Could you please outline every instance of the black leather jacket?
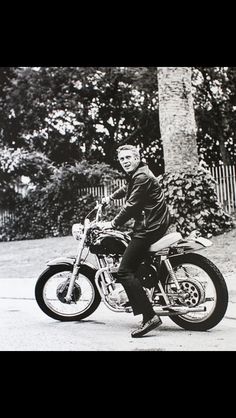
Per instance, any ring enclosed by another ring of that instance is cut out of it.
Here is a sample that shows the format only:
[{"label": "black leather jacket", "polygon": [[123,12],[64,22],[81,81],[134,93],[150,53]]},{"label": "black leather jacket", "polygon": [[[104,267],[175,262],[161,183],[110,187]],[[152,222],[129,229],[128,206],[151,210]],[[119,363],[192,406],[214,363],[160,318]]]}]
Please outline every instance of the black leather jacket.
[{"label": "black leather jacket", "polygon": [[113,220],[114,228],[121,226],[131,218],[135,218],[134,231],[134,236],[139,238],[146,237],[158,230],[160,226],[168,228],[170,224],[170,216],[168,208],[165,201],[164,194],[157,179],[146,164],[140,163],[139,167],[136,170],[128,179],[127,184],[113,193],[110,197],[112,199],[120,199],[125,197],[125,204],[117,215]]}]

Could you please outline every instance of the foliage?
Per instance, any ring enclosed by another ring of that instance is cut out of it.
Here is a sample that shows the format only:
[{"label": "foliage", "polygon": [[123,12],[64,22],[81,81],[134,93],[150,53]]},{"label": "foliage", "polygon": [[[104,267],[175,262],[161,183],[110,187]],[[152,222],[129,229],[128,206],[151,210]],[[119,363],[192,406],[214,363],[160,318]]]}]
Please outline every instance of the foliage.
[{"label": "foliage", "polygon": [[0,178],[0,207],[1,209],[10,210],[14,210],[16,199],[18,195],[17,191],[15,190],[14,186],[5,179],[4,178]]},{"label": "foliage", "polygon": [[[19,197],[17,203],[13,219],[9,216],[3,226],[0,226],[0,241],[8,241],[32,239],[60,236],[66,236],[70,234],[73,223],[83,223],[85,217],[95,206],[95,202],[96,198],[89,194],[85,194],[81,196],[77,195],[69,200],[60,200],[52,199],[52,196],[46,196],[40,192],[31,191],[25,198]],[[117,212],[118,208],[114,207],[109,209],[106,219],[112,219]]]},{"label": "foliage", "polygon": [[199,151],[199,155],[209,165],[222,163],[230,165],[235,163],[236,155],[236,67],[196,67],[193,71],[193,79],[194,101],[195,114],[197,125],[197,138]]},{"label": "foliage", "polygon": [[[0,100],[0,145],[10,147],[42,152],[57,166],[66,163],[72,164],[85,158],[90,162],[105,162],[118,169],[115,153],[117,146],[124,142],[139,144],[143,154],[154,173],[159,175],[163,170],[163,153],[159,127],[158,102],[158,91],[156,67],[1,67],[0,74],[1,95]],[[233,163],[236,155],[235,144],[236,67],[194,67],[193,74],[194,107],[196,115],[199,153],[209,165],[215,162]]]},{"label": "foliage", "polygon": [[37,184],[44,184],[47,178],[53,171],[53,166],[49,159],[42,153],[34,150],[30,151],[20,148],[16,148],[18,149],[4,147],[1,151],[0,171],[2,179],[4,177],[10,181],[18,180],[21,175],[28,176],[32,183]]},{"label": "foliage", "polygon": [[120,177],[120,173],[116,170],[112,169],[108,164],[103,163],[99,163],[91,164],[85,160],[80,161],[82,162],[75,163],[75,165],[65,164],[55,169],[53,174],[50,178],[50,182],[48,183],[48,187],[51,187],[55,195],[57,194],[58,186],[62,190],[67,190],[71,193],[72,192],[77,192],[78,187],[83,187],[99,185],[112,180],[116,178]]},{"label": "foliage", "polygon": [[[96,195],[95,197],[85,192],[79,195],[78,188],[97,185],[116,178],[118,174],[117,170],[112,170],[109,166],[103,163],[101,164],[90,165],[87,161],[83,161],[73,166],[67,165],[54,170],[54,173],[47,178],[45,185],[40,184],[34,189],[29,191],[25,197],[17,196],[15,205],[14,218],[9,217],[4,226],[0,227],[0,240],[14,240],[38,238],[66,235],[70,234],[72,224],[76,222],[83,222],[85,216],[95,205]],[[111,211],[108,216],[112,216]]]},{"label": "foliage", "polygon": [[[85,158],[91,162],[103,162],[111,164],[114,168],[118,168],[115,156],[115,150],[118,145],[125,141],[139,145],[148,163],[157,175],[163,170],[163,154],[159,128],[158,101],[158,91],[156,67],[0,67],[0,87],[1,91],[0,102],[0,147],[4,146],[42,152],[54,163],[58,166],[64,163],[72,164]],[[208,164],[215,162],[233,163],[236,155],[235,145],[236,77],[236,67],[194,67],[193,72],[193,83],[194,103],[197,125],[199,152]]]},{"label": "foliage", "polygon": [[13,76],[9,77],[7,89],[7,98],[3,113],[5,122],[2,126],[2,141],[4,145],[15,148],[21,147],[42,152],[54,163],[59,166],[63,163],[68,163],[72,164],[85,158],[91,162],[103,162],[111,164],[114,168],[118,168],[115,150],[121,142],[126,141],[139,144],[144,151],[148,145],[152,146],[146,156],[149,163],[159,170],[162,164],[158,153],[153,153],[154,142],[161,149],[160,135],[158,127],[157,84],[155,67],[40,67],[36,69],[32,67],[15,67]]},{"label": "foliage", "polygon": [[25,198],[20,198],[17,203],[13,220],[9,217],[8,221],[0,228],[0,239],[4,241],[44,238],[44,237],[68,235],[71,231],[71,227],[74,222],[81,222],[83,217],[94,204],[94,197],[87,195],[82,197],[76,196],[71,203],[71,201],[56,201],[53,199],[46,201],[46,197],[40,192],[30,191]]},{"label": "foliage", "polygon": [[169,207],[173,222],[176,226],[176,230],[186,236],[193,230],[197,230],[201,232],[202,236],[210,237],[212,235],[217,235],[233,227],[234,226],[232,218],[223,210],[218,202],[217,196],[215,190],[215,181],[209,172],[200,167],[195,174],[190,170],[183,172],[167,173],[159,177],[160,183],[165,193],[167,203]]},{"label": "foliage", "polygon": [[31,185],[38,185],[42,186],[47,182],[47,178],[53,173],[53,166],[47,157],[42,153],[35,151],[30,152],[23,149],[16,149],[4,147],[1,151],[0,170],[0,206],[5,208],[13,209],[18,195],[17,187],[20,182],[20,179],[22,175],[28,176]]}]

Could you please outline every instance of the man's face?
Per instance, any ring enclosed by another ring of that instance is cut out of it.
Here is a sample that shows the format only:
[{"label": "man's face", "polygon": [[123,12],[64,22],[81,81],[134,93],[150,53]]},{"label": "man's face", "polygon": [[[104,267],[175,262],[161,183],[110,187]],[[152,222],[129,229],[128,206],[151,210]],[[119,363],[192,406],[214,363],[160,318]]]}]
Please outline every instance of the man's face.
[{"label": "man's face", "polygon": [[119,156],[118,158],[120,163],[122,167],[126,173],[130,173],[134,171],[135,171],[138,166],[140,161],[138,157],[135,156],[131,150],[122,150],[119,152]]}]

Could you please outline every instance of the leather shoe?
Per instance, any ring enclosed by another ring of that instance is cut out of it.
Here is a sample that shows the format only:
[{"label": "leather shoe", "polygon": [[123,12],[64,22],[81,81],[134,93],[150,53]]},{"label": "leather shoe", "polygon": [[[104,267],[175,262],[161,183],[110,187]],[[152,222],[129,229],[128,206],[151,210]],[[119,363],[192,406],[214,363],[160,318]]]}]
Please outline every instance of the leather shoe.
[{"label": "leather shoe", "polygon": [[140,327],[133,331],[132,330],[131,336],[134,338],[140,337],[146,334],[152,330],[158,327],[162,324],[162,321],[158,315],[154,315],[150,320],[144,323],[142,323]]}]

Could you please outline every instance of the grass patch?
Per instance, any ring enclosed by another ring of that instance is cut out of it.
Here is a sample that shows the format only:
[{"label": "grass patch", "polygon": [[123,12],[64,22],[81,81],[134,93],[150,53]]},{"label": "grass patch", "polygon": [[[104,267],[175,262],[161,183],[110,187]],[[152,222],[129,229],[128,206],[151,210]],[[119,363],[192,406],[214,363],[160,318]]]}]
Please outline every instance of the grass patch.
[{"label": "grass patch", "polygon": [[46,268],[46,263],[49,259],[61,256],[73,255],[76,254],[77,247],[77,243],[71,235],[67,237],[61,237],[19,241],[5,242],[0,242],[0,278],[37,278],[40,273]]}]

